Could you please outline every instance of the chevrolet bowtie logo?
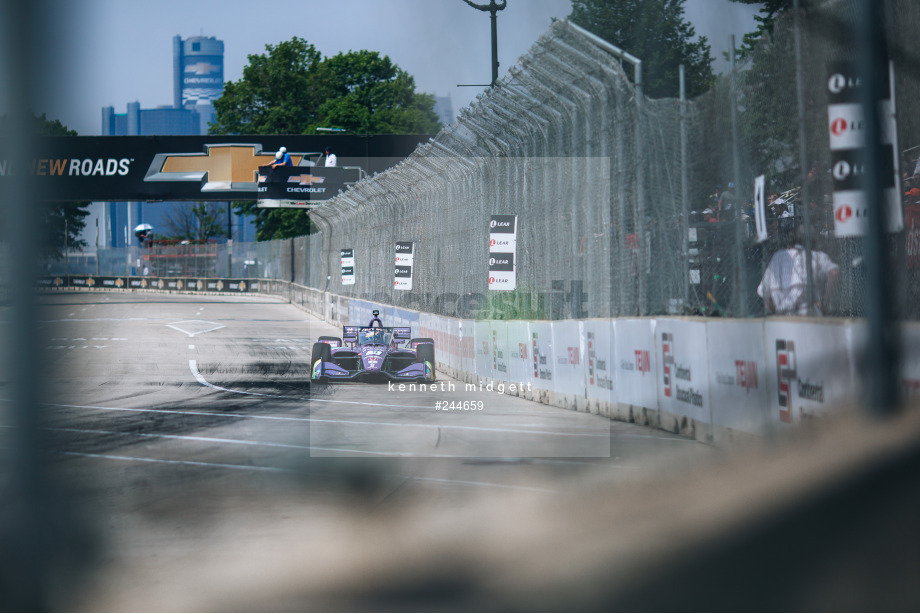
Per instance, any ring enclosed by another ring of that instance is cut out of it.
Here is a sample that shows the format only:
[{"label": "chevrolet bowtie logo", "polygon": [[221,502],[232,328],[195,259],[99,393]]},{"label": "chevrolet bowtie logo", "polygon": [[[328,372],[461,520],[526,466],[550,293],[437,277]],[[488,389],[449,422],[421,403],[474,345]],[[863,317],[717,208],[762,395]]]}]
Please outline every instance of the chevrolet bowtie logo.
[{"label": "chevrolet bowtie logo", "polygon": [[185,72],[190,73],[194,73],[199,75],[208,74],[211,72],[217,71],[220,67],[217,65],[213,65],[206,62],[197,62],[199,63],[187,65],[185,68]]},{"label": "chevrolet bowtie logo", "polygon": [[[215,192],[235,190],[255,190],[257,186],[258,166],[269,164],[275,160],[275,153],[264,153],[261,144],[225,144],[205,145],[205,153],[156,154],[143,181],[195,181],[202,182],[202,192]],[[306,154],[302,153],[295,154],[291,153],[293,165],[298,166]]]},{"label": "chevrolet bowtie logo", "polygon": [[296,183],[299,185],[311,185],[314,183],[323,183],[326,177],[315,176],[308,174],[299,175],[288,177],[288,183]]}]

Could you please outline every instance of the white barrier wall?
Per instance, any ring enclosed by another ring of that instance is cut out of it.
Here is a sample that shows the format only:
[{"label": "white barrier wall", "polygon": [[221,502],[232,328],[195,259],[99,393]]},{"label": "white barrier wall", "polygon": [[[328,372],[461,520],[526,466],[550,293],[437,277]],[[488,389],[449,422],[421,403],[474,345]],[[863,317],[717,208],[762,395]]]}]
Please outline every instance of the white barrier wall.
[{"label": "white barrier wall", "polygon": [[764,324],[764,343],[767,367],[769,410],[771,421],[780,426],[795,424],[805,418],[825,414],[832,406],[857,400],[859,391],[854,385],[850,333],[846,324],[831,324],[769,319]]},{"label": "white barrier wall", "polygon": [[532,322],[529,326],[531,359],[533,371],[533,399],[548,404],[555,404],[555,386],[552,333],[553,323],[549,322]]},{"label": "white barrier wall", "polygon": [[507,344],[509,355],[508,365],[509,369],[508,374],[510,381],[518,385],[517,395],[532,398],[532,393],[528,394],[528,389],[532,391],[534,382],[534,373],[529,328],[529,323],[520,321],[512,321],[507,323]]},{"label": "white barrier wall", "polygon": [[705,322],[687,319],[658,319],[656,326],[656,336],[658,355],[659,424],[664,430],[710,439],[712,421],[709,389],[708,346]]},{"label": "white barrier wall", "polygon": [[[616,419],[651,425],[706,441],[727,441],[739,436],[757,436],[830,411],[835,405],[860,401],[863,370],[859,361],[867,335],[864,322],[769,318],[765,320],[738,320],[679,318],[644,318],[546,322],[461,320],[379,305],[361,300],[325,296],[323,302],[331,317],[333,304],[338,318],[347,307],[348,323],[367,324],[375,307],[386,325],[412,327],[413,335],[434,338],[439,369],[463,381],[524,384],[513,393],[544,403],[595,412]],[[905,399],[920,401],[920,324],[908,323],[902,329],[902,383]]]},{"label": "white barrier wall", "polygon": [[476,372],[475,359],[475,320],[460,320],[461,362],[461,379],[465,381],[473,381]]},{"label": "white barrier wall", "polygon": [[507,328],[507,322],[501,321],[490,322],[490,338],[491,360],[492,358],[490,376],[496,382],[501,381],[506,382],[510,382],[509,369],[509,358]]},{"label": "white barrier wall", "polygon": [[558,405],[571,409],[586,410],[585,369],[585,363],[583,350],[584,344],[582,340],[584,323],[576,321],[561,321],[552,323],[552,344],[556,401]]},{"label": "white barrier wall", "polygon": [[[771,424],[768,410],[766,361],[763,339],[763,322],[758,320],[752,321],[727,320],[723,321],[711,321],[706,324],[709,371],[709,383],[712,423],[715,430],[753,434],[763,433]],[[716,439],[727,433],[716,433]]]},{"label": "white barrier wall", "polygon": [[492,379],[492,341],[491,322],[487,321],[473,321],[475,361],[474,374],[480,379],[488,381]]},{"label": "white barrier wall", "polygon": [[591,412],[610,417],[614,415],[613,409],[615,405],[614,394],[616,375],[614,356],[614,323],[610,320],[588,320],[583,323],[584,338],[586,410]]},{"label": "white barrier wall", "polygon": [[658,426],[658,389],[657,385],[658,355],[654,341],[655,319],[630,319],[614,321],[614,361],[616,377],[616,387],[613,400],[615,407],[614,417],[620,420]]}]

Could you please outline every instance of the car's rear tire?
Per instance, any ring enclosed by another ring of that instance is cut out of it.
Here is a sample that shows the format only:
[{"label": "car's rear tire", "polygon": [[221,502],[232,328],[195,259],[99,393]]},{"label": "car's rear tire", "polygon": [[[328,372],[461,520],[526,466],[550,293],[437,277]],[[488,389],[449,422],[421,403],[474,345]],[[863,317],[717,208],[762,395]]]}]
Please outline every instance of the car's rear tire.
[{"label": "car's rear tire", "polygon": [[[310,365],[310,379],[315,382],[324,383],[328,381],[324,374],[324,369],[321,363],[332,362],[332,357],[331,346],[323,342],[318,342],[313,344]],[[316,364],[319,360],[319,365]]]},{"label": "car's rear tire", "polygon": [[435,355],[434,344],[426,342],[424,343],[420,343],[416,348],[417,356],[417,360],[422,363],[429,363],[431,368],[430,377],[426,379],[433,382],[436,378]]},{"label": "car's rear tire", "polygon": [[414,348],[416,347],[416,344],[425,343],[429,343],[434,344],[434,340],[431,338],[412,338],[409,343],[409,347]]},{"label": "car's rear tire", "polygon": [[318,342],[323,343],[321,342],[331,341],[335,342],[334,347],[343,347],[343,343],[341,338],[336,337],[332,336],[319,336]]}]

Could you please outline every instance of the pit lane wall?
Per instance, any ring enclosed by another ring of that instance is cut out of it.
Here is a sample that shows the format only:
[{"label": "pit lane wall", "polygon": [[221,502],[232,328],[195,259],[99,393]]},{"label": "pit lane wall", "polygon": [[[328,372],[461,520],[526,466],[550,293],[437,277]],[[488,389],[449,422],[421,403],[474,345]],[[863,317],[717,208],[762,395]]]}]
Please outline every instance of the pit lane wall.
[{"label": "pit lane wall", "polygon": [[[414,336],[434,338],[438,370],[462,381],[547,404],[647,425],[716,444],[775,432],[824,415],[837,406],[859,401],[862,390],[859,350],[867,338],[866,324],[858,320],[781,318],[743,319],[659,317],[546,321],[489,321],[450,318],[341,296],[277,280],[179,280],[136,278],[74,278],[65,280],[59,277],[41,281],[43,287],[271,294],[283,297],[299,308],[336,326],[370,322],[372,309],[378,309],[386,326],[411,326]],[[920,400],[920,323],[903,324],[901,385],[906,399]]]}]

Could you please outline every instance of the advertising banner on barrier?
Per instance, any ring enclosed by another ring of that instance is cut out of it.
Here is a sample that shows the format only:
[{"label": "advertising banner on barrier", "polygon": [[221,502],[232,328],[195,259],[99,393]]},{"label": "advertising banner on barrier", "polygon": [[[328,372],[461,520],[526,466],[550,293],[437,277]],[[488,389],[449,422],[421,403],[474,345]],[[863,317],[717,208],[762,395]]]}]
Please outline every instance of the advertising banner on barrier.
[{"label": "advertising banner on barrier", "polygon": [[345,285],[354,285],[355,281],[355,265],[354,248],[346,248],[340,250],[341,258],[342,284]]},{"label": "advertising banner on barrier", "polygon": [[683,416],[708,425],[712,423],[709,387],[709,373],[707,355],[706,323],[685,320],[665,319],[658,319],[656,325],[656,337],[658,353],[658,370],[659,410],[678,416]]},{"label": "advertising banner on barrier", "polygon": [[460,321],[459,325],[461,346],[461,370],[467,373],[475,373],[476,368],[475,355],[475,328],[476,322],[473,320],[465,319]]},{"label": "advertising banner on barrier", "polygon": [[616,382],[614,400],[621,404],[658,410],[657,369],[658,365],[654,339],[655,319],[635,319],[633,320],[618,320],[615,325],[614,347]]},{"label": "advertising banner on barrier", "polygon": [[712,419],[714,425],[752,434],[762,433],[770,424],[767,393],[767,379],[763,337],[763,321],[757,320],[749,322],[735,321],[710,321],[706,323],[708,344],[709,368],[709,384]]},{"label": "advertising banner on barrier", "polygon": [[766,370],[771,423],[792,424],[805,418],[825,413],[836,404],[856,399],[852,375],[854,367],[851,360],[850,349],[853,343],[840,325],[799,322],[788,320],[767,320],[764,324],[764,341],[767,365]]},{"label": "advertising banner on barrier", "polygon": [[537,322],[529,324],[530,340],[531,362],[533,381],[533,388],[549,390],[554,390],[554,375],[552,325],[548,322]]},{"label": "advertising banner on barrier", "polygon": [[583,323],[576,321],[554,321],[551,326],[552,330],[552,342],[554,377],[554,392],[565,395],[570,402],[574,403],[576,398],[585,399],[585,362],[583,354]]},{"label": "advertising banner on barrier", "polygon": [[492,342],[491,323],[488,321],[475,321],[474,328],[474,340],[475,361],[474,372],[478,378],[487,378],[491,377],[492,371],[492,355],[491,346]]},{"label": "advertising banner on barrier", "polygon": [[488,289],[493,290],[514,290],[516,286],[516,250],[517,216],[511,215],[491,215],[489,227],[489,276]]},{"label": "advertising banner on barrier", "polygon": [[[446,363],[451,367],[457,369],[461,369],[461,342],[460,321],[456,319],[440,317],[444,331],[444,346],[447,356]],[[440,349],[436,347],[436,351],[443,351]]]},{"label": "advertising banner on barrier", "polygon": [[40,278],[36,283],[41,287],[65,288],[63,287],[94,289],[123,289],[146,290],[218,292],[257,292],[260,286],[258,280],[222,279],[197,279],[154,277],[106,276],[83,275],[76,276],[56,276]]},{"label": "advertising banner on barrier", "polygon": [[491,377],[496,380],[505,381],[510,381],[509,377],[507,323],[503,321],[490,321],[491,343],[491,354],[492,358],[491,373]]},{"label": "advertising banner on barrier", "polygon": [[414,242],[396,241],[395,258],[395,275],[394,288],[400,290],[411,290],[413,278],[414,248]]},{"label": "advertising banner on barrier", "polygon": [[508,321],[507,326],[508,348],[509,355],[508,366],[508,373],[509,381],[524,385],[525,391],[528,383],[532,385],[534,380],[533,373],[534,373],[531,352],[531,341],[529,333],[529,323],[521,321]]},{"label": "advertising banner on barrier", "polygon": [[585,385],[587,397],[607,402],[614,402],[613,394],[616,378],[614,351],[615,326],[613,321],[607,320],[589,320],[584,322]]},{"label": "advertising banner on barrier", "polygon": [[[828,107],[827,111],[833,184],[834,231],[836,237],[862,236],[866,233],[870,198],[861,180],[865,175],[863,164],[864,151],[868,145],[861,91],[864,83],[857,63],[852,61],[837,61],[829,66],[827,83]],[[903,229],[895,101],[895,84],[893,62],[887,62],[874,68],[884,80],[885,95],[878,103],[879,135],[883,152],[878,156],[880,163],[878,174],[882,189],[882,205],[886,208],[885,218],[888,232],[897,232]]]},{"label": "advertising banner on barrier", "polygon": [[[900,326],[900,351],[901,373],[898,383],[901,388],[901,400],[907,404],[915,404],[920,402],[920,324],[913,322],[903,322]],[[865,322],[850,322],[846,324],[847,334],[849,345],[850,366],[851,370],[847,377],[851,380],[850,396],[856,402],[860,402],[864,399],[863,373],[858,367],[861,357],[865,355],[868,338],[868,328]]]}]

